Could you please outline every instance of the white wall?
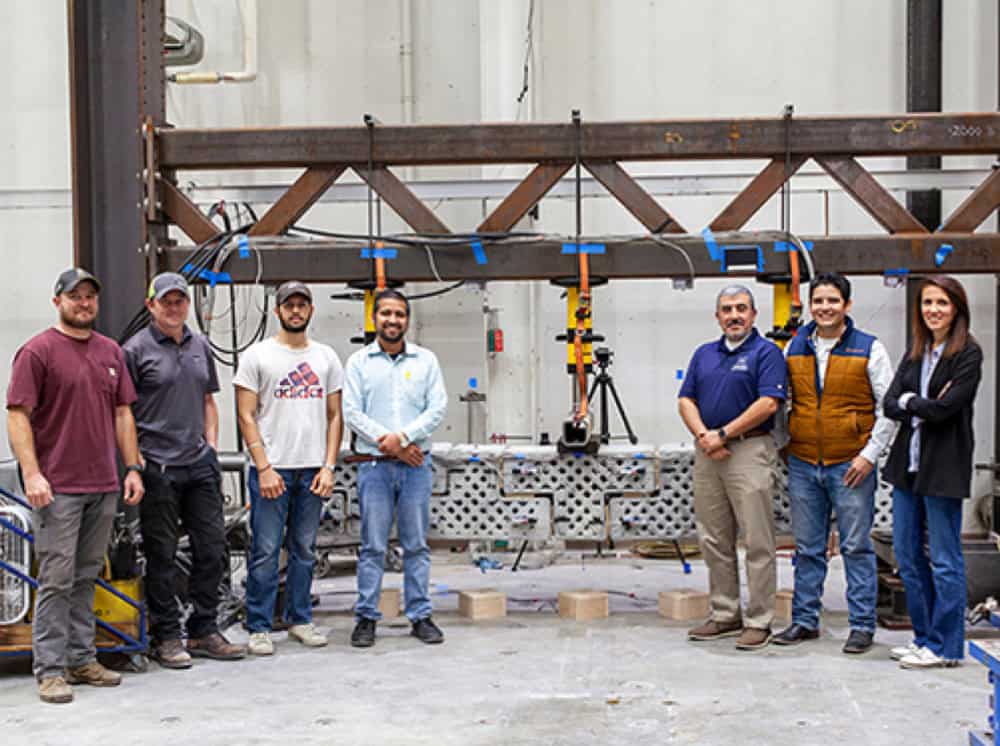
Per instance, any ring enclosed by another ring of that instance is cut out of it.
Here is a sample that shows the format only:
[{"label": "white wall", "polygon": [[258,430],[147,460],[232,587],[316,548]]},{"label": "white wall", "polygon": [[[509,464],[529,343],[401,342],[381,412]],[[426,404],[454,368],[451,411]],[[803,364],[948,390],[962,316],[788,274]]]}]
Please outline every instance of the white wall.
[{"label": "white wall", "polygon": [[[678,1],[537,0],[528,93],[520,107],[515,100],[522,83],[528,0],[464,2],[445,0],[260,0],[259,79],[247,86],[170,86],[168,118],[179,127],[358,123],[366,111],[386,122],[466,122],[514,120],[566,121],[572,108],[581,108],[585,119],[609,119],[773,115],[792,102],[798,114],[901,112],[905,101],[905,2],[860,0]],[[485,363],[481,289],[461,289],[443,298],[418,304],[413,335],[440,354],[454,404],[439,439],[464,440],[465,411],[456,399],[470,377],[489,380],[490,432],[555,434],[570,405],[564,347],[552,340],[565,324],[560,292],[544,283],[494,283],[486,291],[505,331],[507,350]],[[634,424],[644,443],[686,439],[675,412],[676,371],[684,368],[693,346],[717,334],[710,312],[719,283],[706,280],[684,293],[661,281],[623,281],[595,292],[595,325],[617,351],[613,371]],[[15,0],[0,4],[0,27],[9,30],[0,60],[11,74],[0,79],[0,189],[69,188],[69,158],[65,4]],[[70,210],[0,210],[3,267],[12,279],[0,315],[0,377],[19,342],[52,321],[49,286],[71,258]],[[993,111],[997,105],[997,7],[987,0],[946,3],[944,38],[945,109]],[[168,13],[190,21],[207,36],[205,69],[240,69],[242,32],[235,0],[167,0]],[[977,406],[978,460],[988,460],[992,444],[994,332],[993,278],[969,277],[976,331],[987,349],[988,370]],[[885,340],[894,358],[903,352],[903,291],[884,288],[877,278],[856,281],[855,319]],[[325,297],[343,287],[320,287],[315,332],[346,356],[353,349],[346,339],[360,327],[360,307]],[[612,200],[598,199],[584,203],[584,231],[595,234],[640,232],[640,225]],[[701,230],[728,200],[727,196],[673,198],[664,205],[689,231]],[[317,205],[303,222],[319,227],[362,232],[366,226],[364,205]],[[879,232],[871,219],[843,195],[833,194],[830,208],[832,232]],[[295,171],[182,174],[202,184],[291,182]],[[793,230],[804,234],[823,230],[820,197],[802,194],[793,200]],[[435,210],[454,231],[474,229],[485,207],[477,203],[445,202]],[[574,220],[572,201],[546,200],[535,229],[571,233]],[[518,175],[525,167],[409,169],[403,177],[436,178]],[[753,169],[760,164],[629,164],[634,173]],[[752,228],[777,228],[779,211],[774,200],[750,223]],[[770,290],[759,286],[760,326],[770,325]],[[231,403],[226,385],[223,440],[232,443]],[[945,164],[985,166],[990,159],[948,159]],[[401,222],[386,210],[384,230],[404,230]],[[945,193],[945,212],[965,195]],[[880,167],[901,166],[901,159],[882,159]]]}]

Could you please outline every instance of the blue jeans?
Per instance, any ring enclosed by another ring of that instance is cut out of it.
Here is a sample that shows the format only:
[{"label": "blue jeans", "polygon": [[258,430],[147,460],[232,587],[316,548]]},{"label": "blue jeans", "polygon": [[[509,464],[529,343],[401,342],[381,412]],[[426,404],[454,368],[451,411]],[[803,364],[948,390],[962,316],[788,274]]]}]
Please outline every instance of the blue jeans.
[{"label": "blue jeans", "polygon": [[315,560],[316,540],[323,502],[322,498],[310,491],[310,486],[319,469],[278,469],[278,473],[285,482],[286,490],[278,498],[268,499],[261,496],[258,471],[251,467],[248,486],[251,500],[251,527],[252,537],[247,586],[247,626],[250,633],[268,631],[272,628],[279,582],[279,554],[283,545],[288,555],[284,620],[291,625],[310,624],[312,617],[311,590]]},{"label": "blue jeans", "polygon": [[378,607],[382,584],[384,558],[395,514],[399,538],[403,551],[404,587],[404,608],[406,616],[413,622],[430,616],[433,608],[429,597],[430,554],[426,539],[429,522],[432,473],[428,460],[422,465],[414,468],[396,460],[360,463],[357,482],[362,521],[362,542],[357,571],[358,598],[355,608],[356,618],[381,619]]},{"label": "blue jeans", "polygon": [[814,465],[790,455],[788,489],[790,497],[792,525],[796,544],[792,622],[811,630],[818,629],[822,600],[823,585],[827,574],[827,543],[829,538],[831,510],[835,513],[846,577],[850,629],[874,633],[876,624],[877,577],[875,555],[871,537],[877,479],[875,470],[857,487],[851,488],[844,485],[844,477],[850,466],[850,461],[832,465]]},{"label": "blue jeans", "polygon": [[[905,590],[907,606],[913,628],[915,645],[927,648],[944,659],[959,660],[963,658],[966,587],[965,569],[961,543],[962,500],[957,498],[920,496],[896,487],[893,492],[893,548]],[[929,557],[924,547],[924,530],[927,534]]]}]

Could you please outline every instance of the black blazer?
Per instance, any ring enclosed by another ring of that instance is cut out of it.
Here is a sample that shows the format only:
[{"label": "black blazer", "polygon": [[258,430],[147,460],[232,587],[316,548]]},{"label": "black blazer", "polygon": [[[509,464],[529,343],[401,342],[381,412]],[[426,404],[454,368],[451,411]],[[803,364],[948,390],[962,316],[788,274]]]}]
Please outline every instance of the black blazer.
[{"label": "black blazer", "polygon": [[[898,369],[883,402],[884,414],[901,424],[891,449],[884,476],[889,483],[922,496],[969,498],[973,464],[974,437],[973,428],[973,404],[982,375],[983,354],[978,344],[971,340],[963,350],[950,358],[940,359],[928,384],[928,398],[919,397],[922,361],[905,358]],[[910,419],[915,415],[922,418],[919,468],[913,481],[908,473],[910,443],[913,430]],[[918,394],[911,398],[905,411],[899,407],[900,396],[907,392]]]}]

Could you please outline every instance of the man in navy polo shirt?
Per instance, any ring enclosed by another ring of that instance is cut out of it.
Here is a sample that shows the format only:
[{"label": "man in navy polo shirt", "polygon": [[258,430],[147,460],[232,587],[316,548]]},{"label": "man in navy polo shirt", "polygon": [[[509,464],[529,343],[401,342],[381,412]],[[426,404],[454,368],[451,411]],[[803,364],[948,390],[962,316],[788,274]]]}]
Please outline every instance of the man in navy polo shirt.
[{"label": "man in navy polo shirt", "polygon": [[[776,584],[775,545],[772,503],[778,453],[771,433],[775,414],[786,395],[786,364],[779,347],[759,335],[754,326],[758,312],[750,289],[734,284],[723,289],[717,297],[715,314],[724,336],[699,347],[692,358],[679,395],[679,413],[696,441],[694,472],[694,508],[701,549],[709,571],[711,618],[688,633],[689,640],[702,641],[738,635],[736,647],[743,650],[759,649],[770,643]],[[749,597],[746,613],[741,612],[737,547],[738,533],[744,536]]]}]

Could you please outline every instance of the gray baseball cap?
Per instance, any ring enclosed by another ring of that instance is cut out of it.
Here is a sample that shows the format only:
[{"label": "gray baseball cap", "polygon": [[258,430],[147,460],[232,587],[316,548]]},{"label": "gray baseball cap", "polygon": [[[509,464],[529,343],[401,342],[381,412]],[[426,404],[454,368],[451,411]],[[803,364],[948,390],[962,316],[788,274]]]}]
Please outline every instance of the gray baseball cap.
[{"label": "gray baseball cap", "polygon": [[81,268],[74,267],[66,270],[60,274],[55,285],[54,294],[57,296],[61,294],[70,292],[76,288],[82,281],[90,281],[99,293],[101,289],[101,284],[92,274]]},{"label": "gray baseball cap", "polygon": [[301,281],[289,281],[282,284],[278,289],[276,293],[276,302],[278,306],[282,305],[290,298],[295,295],[299,295],[304,296],[311,304],[313,300],[312,294],[308,287]]},{"label": "gray baseball cap", "polygon": [[168,293],[172,291],[178,291],[190,299],[190,292],[188,284],[184,277],[179,274],[171,272],[165,272],[154,277],[150,284],[147,295],[148,299],[153,300],[157,300],[161,299]]}]

